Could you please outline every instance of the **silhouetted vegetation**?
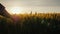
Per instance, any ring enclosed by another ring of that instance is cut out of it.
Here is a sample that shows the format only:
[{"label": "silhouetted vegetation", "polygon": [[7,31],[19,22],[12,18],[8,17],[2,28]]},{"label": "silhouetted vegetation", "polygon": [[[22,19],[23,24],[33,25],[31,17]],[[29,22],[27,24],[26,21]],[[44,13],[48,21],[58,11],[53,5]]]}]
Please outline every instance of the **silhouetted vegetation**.
[{"label": "silhouetted vegetation", "polygon": [[0,15],[1,15],[5,17],[9,17],[9,19],[11,15],[8,13],[4,6],[0,3]]},{"label": "silhouetted vegetation", "polygon": [[[16,19],[19,19],[16,21],[14,20],[14,16],[12,16],[13,18],[6,18],[6,17],[0,16],[0,34],[58,34],[58,33],[60,34],[60,14],[43,14],[43,13],[38,14],[36,13],[36,14],[20,14],[20,15],[15,15],[16,16]],[[18,17],[18,18],[17,18]]]}]

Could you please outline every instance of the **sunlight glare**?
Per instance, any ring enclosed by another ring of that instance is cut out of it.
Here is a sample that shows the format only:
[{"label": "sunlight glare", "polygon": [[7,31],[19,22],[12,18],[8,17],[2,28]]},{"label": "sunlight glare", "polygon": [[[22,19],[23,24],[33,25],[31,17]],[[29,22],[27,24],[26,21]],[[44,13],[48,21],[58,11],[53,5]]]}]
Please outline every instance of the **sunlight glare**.
[{"label": "sunlight glare", "polygon": [[12,14],[20,14],[22,12],[22,8],[18,7],[13,7],[11,8]]}]

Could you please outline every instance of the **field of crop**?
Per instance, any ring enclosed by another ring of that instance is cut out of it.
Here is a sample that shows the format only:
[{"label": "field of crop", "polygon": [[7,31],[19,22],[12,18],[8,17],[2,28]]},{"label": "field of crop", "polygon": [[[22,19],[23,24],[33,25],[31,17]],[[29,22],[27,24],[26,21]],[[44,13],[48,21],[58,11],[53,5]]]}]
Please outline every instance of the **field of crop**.
[{"label": "field of crop", "polygon": [[57,13],[53,14],[47,14],[41,13],[39,14],[26,14],[14,15],[10,17],[12,18],[7,18],[0,15],[0,34],[56,34],[60,33],[60,14],[55,14]]}]

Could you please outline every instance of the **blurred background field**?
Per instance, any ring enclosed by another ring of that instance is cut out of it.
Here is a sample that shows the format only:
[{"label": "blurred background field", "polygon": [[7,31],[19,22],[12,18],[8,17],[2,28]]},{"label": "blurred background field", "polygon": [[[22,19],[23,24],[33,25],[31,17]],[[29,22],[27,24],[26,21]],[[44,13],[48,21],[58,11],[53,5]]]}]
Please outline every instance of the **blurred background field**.
[{"label": "blurred background field", "polygon": [[55,34],[60,33],[60,13],[34,13],[36,14],[29,13],[31,14],[21,14],[17,15],[15,14],[10,17],[12,18],[8,18],[0,15],[0,34]]}]

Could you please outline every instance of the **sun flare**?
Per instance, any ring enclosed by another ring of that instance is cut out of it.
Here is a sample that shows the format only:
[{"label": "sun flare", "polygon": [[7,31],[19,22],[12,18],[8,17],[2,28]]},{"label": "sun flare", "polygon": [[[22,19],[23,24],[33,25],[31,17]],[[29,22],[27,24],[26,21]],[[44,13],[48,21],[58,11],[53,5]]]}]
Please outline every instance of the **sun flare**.
[{"label": "sun flare", "polygon": [[11,10],[12,14],[20,14],[22,12],[22,8],[18,7],[12,7]]}]

